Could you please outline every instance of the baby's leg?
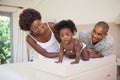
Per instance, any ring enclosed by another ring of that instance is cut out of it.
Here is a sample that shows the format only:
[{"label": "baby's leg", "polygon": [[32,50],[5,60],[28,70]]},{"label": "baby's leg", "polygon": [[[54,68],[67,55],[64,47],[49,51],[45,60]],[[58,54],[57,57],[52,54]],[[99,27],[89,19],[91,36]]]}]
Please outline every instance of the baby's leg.
[{"label": "baby's leg", "polygon": [[81,55],[81,59],[85,61],[88,61],[89,59],[90,58],[88,53],[87,52],[87,48],[86,47],[82,50]]},{"label": "baby's leg", "polygon": [[71,59],[75,59],[76,57],[76,55],[68,51],[65,51],[64,54],[65,56]]}]

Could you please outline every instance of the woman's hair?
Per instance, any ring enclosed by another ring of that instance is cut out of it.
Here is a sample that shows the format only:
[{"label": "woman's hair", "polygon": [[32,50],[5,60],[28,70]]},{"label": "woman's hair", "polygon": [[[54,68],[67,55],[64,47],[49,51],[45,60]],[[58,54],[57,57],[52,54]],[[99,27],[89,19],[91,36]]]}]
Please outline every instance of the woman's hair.
[{"label": "woman's hair", "polygon": [[70,30],[73,34],[74,35],[77,31],[77,29],[73,21],[71,20],[63,20],[61,21],[54,26],[56,27],[54,27],[58,34],[60,34],[60,31],[65,28],[69,28]]},{"label": "woman's hair", "polygon": [[26,31],[30,31],[31,24],[36,20],[41,20],[41,14],[37,11],[33,9],[27,8],[29,9],[26,9],[20,14],[19,19],[19,25],[21,29]]}]

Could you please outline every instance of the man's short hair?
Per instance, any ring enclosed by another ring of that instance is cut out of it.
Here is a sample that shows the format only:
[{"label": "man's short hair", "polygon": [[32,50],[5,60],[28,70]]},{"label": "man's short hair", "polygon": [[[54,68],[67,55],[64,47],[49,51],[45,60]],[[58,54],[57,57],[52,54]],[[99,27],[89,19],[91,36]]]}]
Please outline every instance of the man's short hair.
[{"label": "man's short hair", "polygon": [[95,28],[97,26],[101,27],[107,31],[107,33],[109,29],[109,25],[105,22],[103,21],[99,21],[101,22],[96,23]]}]

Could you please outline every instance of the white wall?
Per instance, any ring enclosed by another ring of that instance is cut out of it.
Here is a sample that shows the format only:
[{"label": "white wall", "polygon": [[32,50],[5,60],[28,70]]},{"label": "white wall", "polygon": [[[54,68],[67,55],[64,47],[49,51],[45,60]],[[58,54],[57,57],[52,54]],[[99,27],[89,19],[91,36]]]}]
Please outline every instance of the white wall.
[{"label": "white wall", "polygon": [[71,19],[77,24],[83,24],[96,23],[98,21],[105,20],[103,21],[109,22],[113,22],[115,21],[117,16],[118,16],[119,13],[120,15],[120,0],[44,0],[41,4],[36,6],[36,9],[39,10],[42,15],[44,21],[45,20],[54,20],[59,21],[63,19]]},{"label": "white wall", "polygon": [[75,25],[79,25],[83,24],[87,25],[88,28],[89,26],[89,24],[94,24],[99,21],[105,21],[109,23],[113,22],[112,23],[110,26],[110,28],[111,28],[109,32],[112,33],[113,37],[115,41],[115,45],[114,50],[115,54],[119,55],[120,51],[120,46],[119,42],[120,38],[117,37],[119,37],[118,34],[120,33],[119,29],[120,31],[119,27],[114,24],[114,23],[120,14],[120,0],[45,0],[39,5],[37,5],[35,9],[37,9],[41,14],[43,18],[43,21],[55,21],[57,22],[63,19],[71,19],[77,24]]},{"label": "white wall", "polygon": [[[103,20],[109,23],[109,22],[113,22],[116,21],[118,15],[120,15],[120,0],[13,0],[15,1],[7,0],[0,0],[0,4],[6,4],[22,6],[25,8],[30,8],[28,7],[34,8],[39,11],[42,15],[43,19],[43,21],[57,21],[57,22],[63,19],[71,19],[77,24],[75,25],[88,24],[94,24],[99,21]],[[23,10],[19,10],[16,8],[6,7],[0,6],[0,11],[11,12],[13,13],[13,35],[17,35],[17,29],[15,29],[20,27],[18,27],[19,13]],[[17,36],[14,36],[13,38],[14,42],[14,43],[12,44],[16,46],[16,42]],[[116,32],[117,28],[115,26],[115,28],[111,30],[114,30],[112,31],[117,33],[120,29],[117,31]],[[118,40],[119,42],[120,36],[117,37],[119,37]],[[116,34],[115,38],[117,36]],[[119,47],[120,49],[120,44]],[[119,51],[120,53],[120,50]]]},{"label": "white wall", "polygon": [[118,45],[119,45],[118,48],[119,51],[118,56],[120,60],[120,24],[117,26],[119,26],[118,29],[119,30],[118,35],[118,42],[119,40]]},{"label": "white wall", "polygon": [[14,6],[18,6],[26,8],[31,7],[35,7],[33,6],[37,5],[38,2],[42,0],[0,0],[0,4],[2,4]]}]

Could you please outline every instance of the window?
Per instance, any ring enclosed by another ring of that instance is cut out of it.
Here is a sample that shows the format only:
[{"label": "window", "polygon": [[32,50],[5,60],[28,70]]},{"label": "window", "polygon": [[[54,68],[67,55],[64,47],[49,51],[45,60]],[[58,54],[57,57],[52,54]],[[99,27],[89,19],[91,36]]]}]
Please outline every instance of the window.
[{"label": "window", "polygon": [[11,63],[12,61],[11,54],[12,56],[11,52],[12,54],[12,45],[11,40],[12,42],[11,38],[11,34],[12,30],[11,32],[12,28],[11,30],[12,26],[11,28],[12,23],[11,25],[12,18],[12,14],[11,13],[1,12],[0,13],[0,63],[3,64]]}]

